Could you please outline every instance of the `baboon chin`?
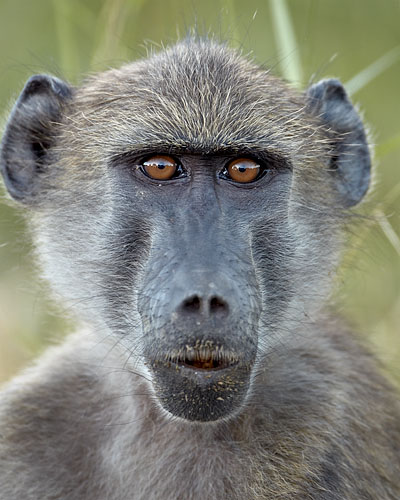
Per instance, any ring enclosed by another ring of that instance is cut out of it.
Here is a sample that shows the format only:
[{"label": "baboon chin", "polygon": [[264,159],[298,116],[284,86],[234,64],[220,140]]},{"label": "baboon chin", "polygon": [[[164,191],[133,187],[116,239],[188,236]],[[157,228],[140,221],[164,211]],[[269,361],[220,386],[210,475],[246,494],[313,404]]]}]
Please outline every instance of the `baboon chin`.
[{"label": "baboon chin", "polygon": [[400,413],[398,396],[380,374],[374,359],[342,322],[326,312],[334,273],[339,261],[343,232],[369,187],[371,157],[362,121],[338,79],[321,80],[301,94],[222,43],[194,36],[140,61],[94,75],[76,88],[48,74],[30,77],[10,115],[1,143],[0,165],[7,191],[25,209],[31,222],[39,264],[54,293],[84,326],[11,382],[0,393],[0,500],[83,500],[314,499],[319,500],[400,499]]}]

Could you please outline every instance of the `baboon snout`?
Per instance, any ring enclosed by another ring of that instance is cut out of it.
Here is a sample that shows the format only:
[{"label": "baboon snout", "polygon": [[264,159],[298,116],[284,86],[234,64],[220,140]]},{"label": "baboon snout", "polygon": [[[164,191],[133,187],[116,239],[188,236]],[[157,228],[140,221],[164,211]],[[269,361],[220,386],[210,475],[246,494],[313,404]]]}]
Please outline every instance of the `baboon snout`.
[{"label": "baboon snout", "polygon": [[250,373],[256,357],[258,312],[257,302],[254,297],[246,292],[247,288],[241,281],[221,272],[209,273],[204,268],[200,270],[181,269],[170,274],[164,285],[151,292],[147,291],[143,296],[152,296],[151,301],[142,301],[141,308],[144,331],[145,357],[152,374],[155,391],[162,406],[174,415],[190,420],[206,421],[219,419],[232,413],[239,408],[248,388]]}]

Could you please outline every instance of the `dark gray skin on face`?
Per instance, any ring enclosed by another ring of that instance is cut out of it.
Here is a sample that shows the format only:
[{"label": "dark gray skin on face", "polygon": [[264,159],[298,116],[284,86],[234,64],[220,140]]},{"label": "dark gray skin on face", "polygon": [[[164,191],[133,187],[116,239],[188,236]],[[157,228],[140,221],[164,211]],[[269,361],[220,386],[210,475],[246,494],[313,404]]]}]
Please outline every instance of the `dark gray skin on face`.
[{"label": "dark gray skin on face", "polygon": [[[349,208],[361,201],[369,185],[370,155],[362,122],[338,80],[319,81],[301,96],[269,74],[220,44],[193,38],[142,61],[95,76],[76,89],[46,74],[30,78],[11,114],[1,145],[0,166],[9,193],[27,208],[33,222],[38,257],[55,293],[88,325],[6,387],[0,401],[0,498],[43,499],[226,499],[394,499],[400,496],[399,405],[371,358],[343,326],[328,319],[323,307],[338,260],[342,225],[349,220]],[[230,175],[230,165],[240,158],[252,162],[260,169],[253,181],[241,183]],[[161,155],[175,164],[171,178],[155,179],[145,167]]]},{"label": "dark gray skin on face", "polygon": [[[221,173],[234,155],[182,155],[176,157],[185,170],[182,177],[170,181],[164,186],[158,181],[151,183],[140,170],[136,170],[138,181],[144,184],[152,200],[150,217],[161,222],[157,235],[154,239],[142,285],[139,289],[138,309],[143,322],[145,356],[154,371],[156,388],[163,406],[173,414],[192,420],[215,420],[238,410],[245,397],[257,353],[258,329],[262,305],[261,291],[257,279],[248,228],[254,221],[254,213],[261,210],[266,213],[274,205],[283,207],[290,187],[290,170],[285,164],[280,173],[267,171],[257,184],[240,186],[224,178]],[[194,370],[191,361],[212,360],[215,370]],[[171,204],[171,199],[178,199],[179,203]]]}]

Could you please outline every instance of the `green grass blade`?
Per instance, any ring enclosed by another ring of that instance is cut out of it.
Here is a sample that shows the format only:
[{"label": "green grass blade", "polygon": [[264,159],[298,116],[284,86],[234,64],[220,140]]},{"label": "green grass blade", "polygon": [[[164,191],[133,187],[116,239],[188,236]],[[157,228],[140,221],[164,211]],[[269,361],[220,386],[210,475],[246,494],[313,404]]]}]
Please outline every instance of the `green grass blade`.
[{"label": "green grass blade", "polygon": [[272,25],[273,25],[276,44],[280,54],[280,66],[283,77],[296,86],[300,87],[303,81],[303,75],[302,66],[299,53],[299,47],[296,38],[294,28],[286,0],[270,0],[269,2],[273,20]]},{"label": "green grass blade", "polygon": [[397,183],[389,192],[386,196],[385,194],[384,203],[385,205],[389,205],[390,204],[395,203],[400,196],[400,183]]},{"label": "green grass blade", "polygon": [[236,16],[236,12],[234,2],[234,0],[221,0],[222,14],[222,20],[221,24],[222,28],[221,39],[229,38],[232,46],[240,46],[240,40],[238,31],[237,27]]},{"label": "green grass blade", "polygon": [[125,0],[105,0],[98,19],[97,28],[97,46],[92,61],[96,63],[100,62],[108,66],[110,62],[122,56],[121,38],[123,34],[129,6]]},{"label": "green grass blade", "polygon": [[381,228],[388,240],[399,255],[400,255],[400,239],[387,218],[383,212],[379,210],[376,211],[378,217],[378,221]]},{"label": "green grass blade", "polygon": [[75,2],[67,0],[53,0],[53,9],[58,40],[58,47],[60,66],[64,75],[69,79],[73,79],[76,78],[79,71],[79,63],[76,56],[78,52],[75,42],[74,32],[71,20],[73,19],[74,5]]},{"label": "green grass blade", "polygon": [[[98,62],[103,66],[107,66],[115,62],[115,59],[128,59],[128,48],[124,46],[122,38],[128,20],[132,21],[132,11],[138,14],[146,0],[105,0],[99,18],[97,26],[97,48],[92,60],[92,65],[95,64],[98,70]],[[135,27],[130,26],[131,32]]]},{"label": "green grass blade", "polygon": [[345,88],[350,96],[354,94],[363,88],[371,81],[400,60],[400,46],[397,46],[389,51],[356,75],[345,84]]}]

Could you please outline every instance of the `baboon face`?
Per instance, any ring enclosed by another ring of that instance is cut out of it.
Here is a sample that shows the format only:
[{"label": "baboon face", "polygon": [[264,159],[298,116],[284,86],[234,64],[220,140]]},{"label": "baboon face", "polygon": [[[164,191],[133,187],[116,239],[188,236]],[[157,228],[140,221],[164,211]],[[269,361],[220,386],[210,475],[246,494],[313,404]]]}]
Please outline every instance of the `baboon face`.
[{"label": "baboon face", "polygon": [[261,366],[268,366],[268,356],[277,342],[289,341],[297,325],[314,314],[324,296],[336,258],[338,230],[346,208],[360,201],[369,184],[369,155],[362,124],[338,80],[326,80],[312,86],[305,95],[297,95],[283,83],[226,48],[209,41],[189,40],[146,60],[98,75],[75,89],[53,77],[40,75],[29,79],[11,115],[2,141],[1,167],[10,195],[29,207],[37,234],[37,248],[46,276],[68,304],[93,325],[100,338],[112,339],[126,347],[126,366],[148,374],[159,404],[172,415],[192,421],[214,421],[237,413],[250,393],[255,374]]}]

